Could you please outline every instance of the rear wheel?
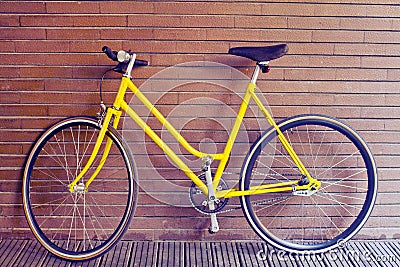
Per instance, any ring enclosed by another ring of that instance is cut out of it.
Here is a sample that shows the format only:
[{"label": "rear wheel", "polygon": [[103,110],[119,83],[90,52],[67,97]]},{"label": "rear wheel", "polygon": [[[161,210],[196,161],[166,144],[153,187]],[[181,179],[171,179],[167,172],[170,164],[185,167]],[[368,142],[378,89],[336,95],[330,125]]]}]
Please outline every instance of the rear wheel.
[{"label": "rear wheel", "polygon": [[[312,176],[321,182],[321,187],[316,193],[309,196],[294,195],[292,191],[245,196],[241,197],[242,208],[250,225],[263,240],[281,249],[295,253],[311,251],[316,252],[323,252],[336,247],[342,242],[347,241],[359,231],[369,217],[375,201],[377,190],[377,172],[372,153],[363,139],[349,126],[333,118],[319,115],[303,115],[291,118],[277,124],[280,129]],[[242,169],[240,185],[241,190],[247,190],[252,186],[300,180],[302,176],[298,169],[279,140],[275,128],[267,131],[254,143],[245,160]]]},{"label": "rear wheel", "polygon": [[[87,260],[101,255],[110,249],[122,236],[128,227],[136,206],[138,188],[136,182],[134,162],[128,149],[121,137],[115,129],[109,127],[96,159],[86,174],[71,193],[68,186],[82,170],[89,158],[94,147],[100,128],[95,120],[84,118],[69,118],[58,123],[48,129],[39,139],[34,146],[28,158],[24,174],[23,187],[23,198],[25,214],[31,230],[43,246],[52,253],[59,257],[70,260]],[[89,179],[101,162],[107,140],[112,142],[110,152],[102,168],[86,192],[84,184]]]}]

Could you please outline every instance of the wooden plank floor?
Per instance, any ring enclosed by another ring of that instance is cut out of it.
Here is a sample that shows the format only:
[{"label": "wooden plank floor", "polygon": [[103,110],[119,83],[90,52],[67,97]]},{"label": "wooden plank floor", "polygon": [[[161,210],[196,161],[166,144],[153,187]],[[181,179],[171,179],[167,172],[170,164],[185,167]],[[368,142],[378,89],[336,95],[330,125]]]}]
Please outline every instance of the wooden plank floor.
[{"label": "wooden plank floor", "polygon": [[227,242],[206,242],[126,241],[119,242],[116,247],[102,257],[87,262],[69,262],[56,258],[43,249],[36,240],[12,240],[5,239],[0,241],[0,266],[27,266],[31,267],[40,266],[140,266],[172,266],[176,267],[215,266],[287,266],[303,267],[324,266],[334,267],[351,266],[400,266],[400,241],[379,241],[375,242],[369,241],[365,242],[353,241],[340,248],[322,255],[289,255],[264,244],[260,242],[243,241]]}]

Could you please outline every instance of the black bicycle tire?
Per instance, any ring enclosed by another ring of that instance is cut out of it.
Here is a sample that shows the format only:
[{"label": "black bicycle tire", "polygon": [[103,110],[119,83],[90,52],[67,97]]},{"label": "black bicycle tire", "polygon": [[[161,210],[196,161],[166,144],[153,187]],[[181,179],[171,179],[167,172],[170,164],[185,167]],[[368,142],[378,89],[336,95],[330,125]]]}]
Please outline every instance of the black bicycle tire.
[{"label": "black bicycle tire", "polygon": [[[362,210],[355,220],[348,229],[334,239],[319,245],[301,245],[295,244],[272,237],[257,218],[252,210],[249,196],[244,196],[240,198],[243,212],[249,224],[261,239],[270,244],[278,248],[291,253],[322,253],[330,250],[336,248],[353,237],[363,226],[371,213],[376,200],[377,190],[377,170],[374,158],[369,147],[363,138],[353,129],[348,125],[332,117],[321,115],[309,114],[311,115],[300,115],[289,118],[278,123],[278,126],[282,132],[306,122],[312,122],[321,123],[318,125],[332,126],[338,131],[347,136],[360,151],[363,158],[366,163],[368,178],[368,192]],[[247,190],[249,186],[251,174],[252,165],[260,152],[260,145],[264,147],[266,144],[265,140],[276,135],[276,130],[272,127],[262,134],[253,144],[244,160],[241,172],[240,185],[240,190]]]},{"label": "black bicycle tire", "polygon": [[55,245],[41,230],[34,217],[30,203],[29,194],[30,190],[29,188],[30,176],[35,158],[48,140],[61,128],[66,128],[73,125],[87,125],[100,130],[100,127],[95,119],[90,117],[73,117],[62,120],[50,127],[41,135],[32,148],[26,162],[24,174],[22,191],[24,211],[27,221],[32,232],[42,246],[54,255],[60,258],[72,261],[83,261],[96,258],[104,254],[114,247],[128,229],[136,208],[138,193],[137,177],[135,164],[128,146],[122,137],[115,129],[109,126],[106,135],[111,138],[117,146],[120,151],[123,155],[129,178],[129,196],[127,205],[122,219],[119,225],[109,239],[99,246],[92,250],[89,250],[83,253],[66,250]]}]

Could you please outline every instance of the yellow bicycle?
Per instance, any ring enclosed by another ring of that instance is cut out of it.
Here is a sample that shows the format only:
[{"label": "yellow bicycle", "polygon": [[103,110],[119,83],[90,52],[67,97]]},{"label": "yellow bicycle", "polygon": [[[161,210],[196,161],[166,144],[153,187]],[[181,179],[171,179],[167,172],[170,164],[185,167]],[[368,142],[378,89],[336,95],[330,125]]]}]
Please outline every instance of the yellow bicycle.
[{"label": "yellow bicycle", "polygon": [[[286,44],[272,46],[254,47],[236,47],[229,50],[230,54],[247,58],[256,62],[255,68],[223,152],[215,154],[204,153],[192,147],[133,83],[131,73],[134,67],[148,65],[146,61],[136,59],[136,54],[129,51],[113,51],[107,47],[102,48],[108,57],[120,63],[114,70],[123,73],[119,89],[112,106],[107,108],[102,103],[103,111],[98,118],[82,117],[67,118],[53,125],[42,134],[32,148],[26,163],[23,182],[23,204],[27,220],[34,235],[47,250],[59,257],[70,260],[87,260],[101,255],[113,247],[129,227],[136,206],[138,195],[138,182],[134,160],[128,146],[117,130],[122,113],[126,113],[172,160],[193,182],[190,188],[190,197],[196,209],[211,216],[211,233],[219,230],[217,214],[221,212],[230,198],[239,196],[244,214],[253,230],[265,241],[288,252],[323,252],[336,247],[354,236],[366,222],[373,208],[377,192],[377,170],[373,156],[367,144],[359,134],[345,123],[331,117],[313,114],[294,116],[277,123],[254,91],[260,71],[268,73],[270,61],[283,56],[288,50]],[[229,188],[222,177],[246,110],[251,100],[255,103],[271,126],[254,142],[243,163],[238,188]],[[189,153],[203,160],[202,173],[195,173],[125,101],[125,95],[129,89]],[[220,162],[214,171],[211,165],[212,161]]]}]

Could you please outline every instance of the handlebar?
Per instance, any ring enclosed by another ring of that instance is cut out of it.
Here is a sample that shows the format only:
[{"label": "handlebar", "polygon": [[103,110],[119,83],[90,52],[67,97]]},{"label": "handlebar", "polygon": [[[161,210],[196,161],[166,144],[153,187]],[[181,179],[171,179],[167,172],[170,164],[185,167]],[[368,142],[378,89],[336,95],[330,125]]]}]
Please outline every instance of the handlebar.
[{"label": "handlebar", "polygon": [[[118,60],[117,54],[118,56],[118,52],[116,51],[111,50],[109,47],[105,46],[102,49],[102,50],[108,57],[114,61],[120,62]],[[148,66],[148,61],[135,59],[134,66]],[[125,51],[123,52],[130,54],[128,55],[132,55],[133,54],[129,51]],[[122,63],[121,61],[120,63]]]}]

